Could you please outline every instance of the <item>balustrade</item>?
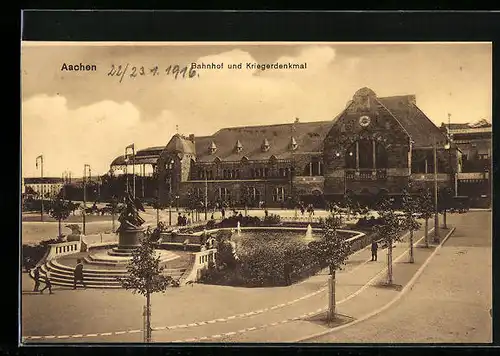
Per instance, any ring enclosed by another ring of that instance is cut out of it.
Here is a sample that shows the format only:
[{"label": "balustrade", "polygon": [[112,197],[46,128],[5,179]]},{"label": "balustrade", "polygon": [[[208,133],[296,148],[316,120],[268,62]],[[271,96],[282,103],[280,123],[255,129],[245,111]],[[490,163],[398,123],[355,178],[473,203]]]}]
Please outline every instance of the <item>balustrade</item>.
[{"label": "balustrade", "polygon": [[357,169],[359,170],[351,169],[345,169],[345,180],[357,181],[378,180],[383,180],[387,179],[387,169]]}]

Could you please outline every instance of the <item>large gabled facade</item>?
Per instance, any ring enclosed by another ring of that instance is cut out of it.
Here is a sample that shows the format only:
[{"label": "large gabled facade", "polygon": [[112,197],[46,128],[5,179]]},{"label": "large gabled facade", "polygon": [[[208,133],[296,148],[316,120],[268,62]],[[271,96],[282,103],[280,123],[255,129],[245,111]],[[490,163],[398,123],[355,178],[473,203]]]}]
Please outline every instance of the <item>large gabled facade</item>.
[{"label": "large gabled facade", "polygon": [[[208,202],[225,201],[232,205],[258,206],[261,201],[267,206],[284,206],[299,200],[320,205],[326,200],[340,199],[344,194],[349,193],[372,200],[382,195],[398,195],[412,182],[411,188],[432,187],[434,183],[434,146],[437,153],[437,179],[440,188],[447,186],[454,188],[455,173],[459,171],[460,151],[453,145],[449,147],[446,135],[428,119],[416,105],[415,96],[378,97],[371,89],[363,88],[356,92],[344,110],[331,121],[311,122],[303,123],[297,119],[295,123],[274,125],[224,128],[212,135],[202,137],[174,135],[166,146],[137,151],[136,162],[144,162],[153,166],[159,196],[163,204],[184,205],[194,199],[204,201],[206,195]],[[124,158],[115,159],[116,166]]]}]

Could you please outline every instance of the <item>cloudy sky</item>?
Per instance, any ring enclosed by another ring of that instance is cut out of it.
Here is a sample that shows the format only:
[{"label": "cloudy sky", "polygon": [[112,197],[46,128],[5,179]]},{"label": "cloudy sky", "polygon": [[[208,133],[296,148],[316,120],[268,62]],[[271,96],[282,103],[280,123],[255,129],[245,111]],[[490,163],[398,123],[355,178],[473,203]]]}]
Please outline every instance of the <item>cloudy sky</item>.
[{"label": "cloudy sky", "polygon": [[[414,43],[402,44],[241,44],[83,45],[53,44],[37,45],[22,43],[22,161],[23,177],[39,176],[35,163],[36,156],[44,154],[44,176],[61,176],[63,171],[70,170],[74,176],[82,176],[84,162],[90,164],[94,173],[105,174],[112,159],[124,153],[124,147],[133,142],[137,149],[165,145],[176,131],[176,124],[181,134],[209,135],[224,127],[292,122],[297,116],[302,122],[332,120],[345,106],[357,89],[368,86],[379,96],[415,94],[418,106],[438,125],[447,120],[447,114],[452,113],[452,122],[474,122],[482,118],[491,119],[492,95],[492,44],[437,44]],[[164,72],[169,65],[186,66],[193,62],[224,63],[224,70],[198,70],[199,76],[190,79],[174,78]],[[307,70],[228,70],[227,63],[307,63]],[[145,66],[146,76],[131,78],[126,75],[120,84],[119,78],[107,76],[111,65]],[[61,72],[62,63],[73,64],[96,64],[97,72]],[[161,73],[153,77],[148,71],[157,65]]]}]

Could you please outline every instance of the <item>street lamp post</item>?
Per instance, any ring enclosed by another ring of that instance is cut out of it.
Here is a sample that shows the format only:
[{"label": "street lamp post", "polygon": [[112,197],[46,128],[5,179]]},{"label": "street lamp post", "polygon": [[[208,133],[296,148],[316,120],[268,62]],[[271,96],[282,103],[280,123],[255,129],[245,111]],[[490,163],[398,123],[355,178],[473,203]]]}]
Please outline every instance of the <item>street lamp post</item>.
[{"label": "street lamp post", "polygon": [[83,222],[83,235],[87,234],[86,233],[86,175],[87,169],[88,167],[89,173],[90,176],[91,169],[89,164],[84,164],[83,181],[83,212],[82,216]]},{"label": "street lamp post", "polygon": [[439,227],[438,206],[438,188],[437,157],[437,148],[436,143],[434,138],[433,156],[434,160],[434,203],[435,207],[434,222],[434,241],[435,243],[439,242],[440,237],[439,236]]},{"label": "street lamp post", "polygon": [[167,165],[167,172],[169,179],[169,192],[168,196],[169,204],[169,226],[173,225],[172,224],[172,210],[171,212],[172,204],[172,171],[174,163],[173,159],[171,159]]},{"label": "street lamp post", "polygon": [[40,172],[41,194],[41,220],[43,223],[44,219],[43,215],[44,211],[44,193],[43,174],[43,155],[38,155],[40,156],[36,157],[36,166],[38,169],[38,162],[40,159]]},{"label": "street lamp post", "polygon": [[204,196],[205,198],[204,205],[205,221],[207,221],[207,213],[208,206],[207,208],[208,202],[208,182],[206,174],[205,175],[205,192]]},{"label": "street lamp post", "polygon": [[[135,200],[136,194],[136,186],[135,167],[135,144],[132,143],[132,144],[126,147],[125,150],[125,154],[127,157],[128,151],[130,148],[132,151],[132,162],[133,186],[132,190],[133,192],[133,197]],[[127,190],[128,188],[128,183],[127,185]]]},{"label": "street lamp post", "polygon": [[125,160],[124,158],[125,164],[125,168],[126,186],[126,190],[127,196],[129,192],[129,188],[128,171],[128,161],[129,161],[127,153],[125,153]]}]

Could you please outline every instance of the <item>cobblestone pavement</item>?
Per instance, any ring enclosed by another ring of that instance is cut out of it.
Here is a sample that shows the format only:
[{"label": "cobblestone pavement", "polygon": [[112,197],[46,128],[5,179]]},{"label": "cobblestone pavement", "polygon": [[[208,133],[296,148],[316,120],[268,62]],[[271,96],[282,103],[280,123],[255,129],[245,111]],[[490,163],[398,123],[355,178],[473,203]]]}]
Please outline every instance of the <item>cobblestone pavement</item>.
[{"label": "cobblestone pavement", "polygon": [[[154,342],[192,342],[203,341],[252,342],[293,341],[300,337],[324,330],[324,326],[304,320],[326,308],[327,298],[325,285],[328,276],[323,272],[291,287],[271,288],[240,288],[204,285],[171,289],[164,294],[154,295],[152,299],[153,306],[152,323],[154,329],[153,336]],[[27,342],[53,341],[64,342],[141,342],[142,314],[144,298],[124,290],[69,290],[56,287],[54,295],[41,295],[30,292],[33,283],[23,274],[22,322],[22,334],[28,337]],[[351,257],[345,270],[337,274],[337,300],[339,312],[357,318],[391,299],[397,291],[381,288],[376,285],[385,279],[384,251],[379,251],[379,262],[370,262],[370,251],[366,248]],[[396,284],[409,278],[430,253],[431,249],[416,250],[416,263],[412,265],[401,263],[407,260],[407,242],[397,243],[394,252],[394,271]],[[416,235],[415,242],[424,235],[421,230]]]},{"label": "cobblestone pavement", "polygon": [[490,312],[492,307],[492,255],[491,212],[470,212],[463,215],[451,215],[447,221],[457,227],[455,232],[430,262],[411,290],[388,310],[361,323],[315,338],[306,342],[350,343],[492,343],[492,321]]}]

